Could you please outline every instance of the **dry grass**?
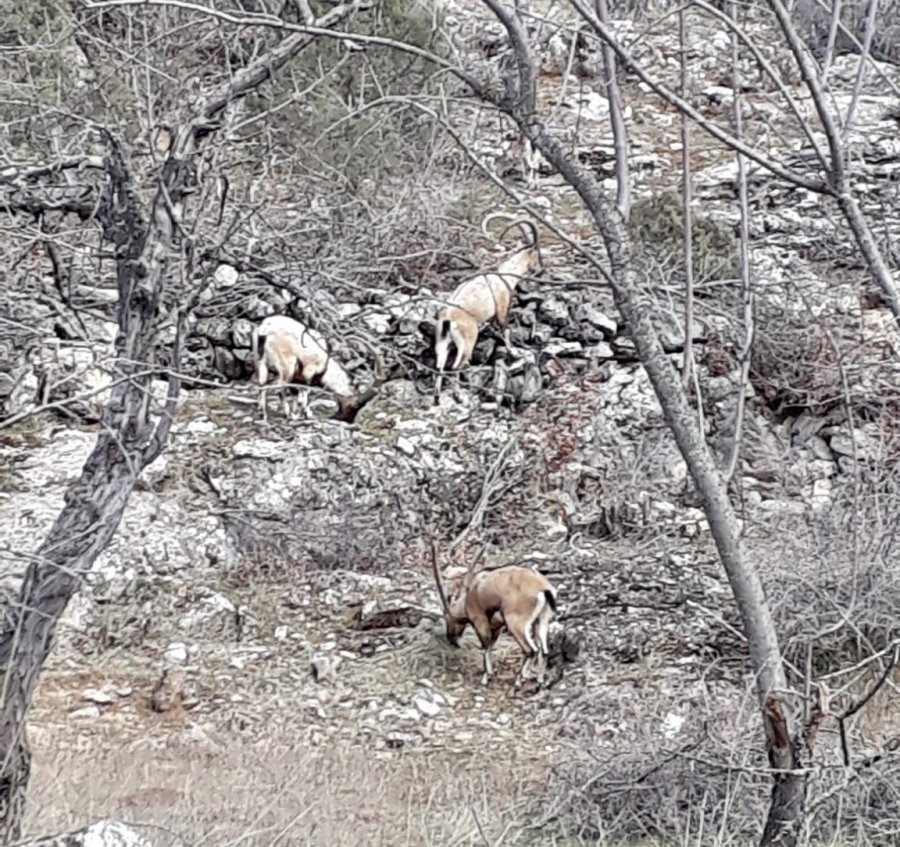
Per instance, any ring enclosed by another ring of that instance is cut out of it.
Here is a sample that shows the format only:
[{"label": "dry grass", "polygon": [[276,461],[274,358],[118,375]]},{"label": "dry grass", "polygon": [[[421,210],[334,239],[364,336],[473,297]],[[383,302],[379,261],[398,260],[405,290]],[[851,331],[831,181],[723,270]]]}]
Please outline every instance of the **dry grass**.
[{"label": "dry grass", "polygon": [[517,751],[512,750],[510,761],[486,761],[476,752],[461,758],[443,752],[370,754],[339,742],[320,750],[298,748],[289,737],[245,740],[226,748],[160,739],[161,746],[135,750],[97,749],[59,756],[48,745],[36,750],[27,830],[35,833],[70,829],[96,819],[110,816],[153,828],[154,844],[181,845],[319,845],[323,847],[484,844],[475,816],[492,844],[502,837],[505,845],[543,843],[526,829],[542,775],[529,767],[522,770]]}]

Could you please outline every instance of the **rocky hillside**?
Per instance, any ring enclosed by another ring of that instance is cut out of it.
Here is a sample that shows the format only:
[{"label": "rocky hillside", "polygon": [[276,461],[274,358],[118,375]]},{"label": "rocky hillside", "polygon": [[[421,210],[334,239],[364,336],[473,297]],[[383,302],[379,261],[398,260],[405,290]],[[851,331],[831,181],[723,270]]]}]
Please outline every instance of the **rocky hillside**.
[{"label": "rocky hillside", "polygon": [[[68,608],[28,728],[35,759],[28,832],[63,831],[106,816],[134,822],[153,844],[590,844],[659,837],[680,841],[726,829],[738,843],[757,836],[768,793],[744,638],[697,499],[611,293],[579,250],[601,251],[593,226],[560,175],[545,164],[529,186],[514,132],[485,132],[472,99],[459,97],[449,111],[470,154],[521,201],[504,197],[456,151],[440,162],[441,203],[429,232],[403,253],[399,234],[368,266],[352,269],[383,231],[352,232],[353,255],[332,276],[318,252],[270,232],[211,265],[214,278],[190,325],[184,389],[167,449],[142,475],[118,531]],[[750,166],[751,251],[756,310],[752,362],[743,373],[734,155],[700,135],[694,140],[696,299],[693,328],[698,406],[710,444],[724,465],[732,451],[739,394],[746,398],[734,491],[749,545],[770,593],[793,672],[815,666],[843,700],[862,682],[834,673],[834,662],[886,650],[896,637],[893,528],[900,335],[833,206]],[[22,299],[9,288],[0,351],[0,508],[5,592],[11,598],[94,442],[111,375],[116,306],[113,280],[90,278],[90,255],[62,303],[45,257],[33,250],[15,271],[43,294]],[[544,572],[560,591],[550,686],[511,690],[519,655],[508,637],[498,647],[494,683],[480,686],[480,653],[470,632],[459,651],[446,643],[428,554],[432,537],[462,562],[485,543],[487,564],[526,563]],[[622,74],[633,178],[632,235],[647,302],[674,363],[681,367],[685,337],[679,200],[680,120],[631,71]],[[490,329],[482,333],[471,368],[433,405],[432,321],[439,295],[511,250],[474,235],[484,213],[496,203],[538,220],[545,272],[520,284],[511,317],[512,350]],[[253,324],[272,313],[295,315],[324,333],[360,387],[372,383],[376,358],[386,362],[387,380],[351,426],[334,420],[332,399],[317,391],[311,420],[284,420],[271,399],[268,425],[260,422],[251,375]],[[541,120],[612,190],[614,153],[598,45],[575,38],[552,9],[529,24],[540,58]],[[840,110],[860,85],[849,139],[862,206],[887,245],[900,238],[898,68],[888,55],[860,82],[855,54],[834,57],[828,94]],[[804,136],[756,70],[745,75],[749,141],[787,167],[807,168],[822,135]],[[730,41],[720,26],[697,18],[690,26],[691,95],[704,117],[728,122]],[[505,36],[481,7],[460,3],[443,8],[445,37],[468,67],[497,73]],[[622,19],[613,25],[638,60],[670,80],[679,71],[677,28]],[[849,731],[855,754],[873,756],[896,731],[896,693],[886,688],[857,715]],[[354,195],[375,216],[394,206],[412,218],[417,207],[403,173],[386,173],[376,191],[361,179]],[[818,774],[811,830],[830,834],[837,818],[833,770]],[[277,179],[257,181],[282,223],[309,203]],[[746,24],[765,61],[786,66],[786,51],[760,12]],[[347,213],[330,195],[315,210],[323,229],[351,241]],[[826,765],[840,763],[837,724],[824,721],[820,743]],[[802,80],[784,73],[784,88],[803,115],[813,114]],[[878,815],[861,803],[854,824],[862,833]],[[882,790],[895,784],[872,763]]]}]

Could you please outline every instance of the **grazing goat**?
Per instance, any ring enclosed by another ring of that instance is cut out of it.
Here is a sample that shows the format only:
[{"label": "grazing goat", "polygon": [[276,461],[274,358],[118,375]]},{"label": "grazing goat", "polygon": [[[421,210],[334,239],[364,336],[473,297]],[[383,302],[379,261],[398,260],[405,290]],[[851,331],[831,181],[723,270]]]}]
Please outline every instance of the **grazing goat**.
[{"label": "grazing goat", "polygon": [[[530,242],[513,253],[493,272],[479,275],[464,282],[452,293],[438,313],[435,337],[435,350],[437,374],[435,389],[435,403],[438,402],[451,343],[456,346],[456,355],[452,367],[456,370],[469,364],[481,327],[491,320],[503,331],[506,347],[511,348],[508,326],[508,316],[512,295],[520,279],[530,273],[538,273],[542,268],[542,260],[535,227],[530,221],[515,219],[502,232],[500,239],[514,226],[519,226]],[[497,216],[510,217],[502,213],[493,213],[483,220],[482,230],[487,236],[486,227],[488,220]]]},{"label": "grazing goat", "polygon": [[[282,396],[283,410],[286,417],[291,417],[288,393],[291,385],[299,382],[308,386],[324,387],[337,396],[340,419],[351,423],[359,411],[376,393],[378,382],[361,394],[355,392],[348,374],[329,352],[324,337],[288,316],[270,316],[254,329],[253,340],[255,368],[258,382],[261,387],[267,383],[270,368],[274,370]],[[306,391],[298,391],[295,403],[296,413],[302,408],[305,417],[308,411],[308,399]],[[260,404],[264,420],[267,420],[266,393],[264,388],[261,393]]]},{"label": "grazing goat", "polygon": [[[445,617],[447,638],[452,646],[458,646],[459,639],[469,624],[473,626],[482,645],[484,670],[482,684],[488,684],[493,673],[490,650],[505,627],[524,653],[524,659],[515,680],[515,688],[523,683],[526,668],[529,664],[539,686],[543,684],[547,664],[549,625],[556,612],[556,592],[545,577],[528,568],[512,565],[474,572],[474,564],[467,568],[447,567],[443,580],[439,571],[437,548],[432,544],[432,566]],[[445,578],[450,588],[449,599],[444,587]]]}]

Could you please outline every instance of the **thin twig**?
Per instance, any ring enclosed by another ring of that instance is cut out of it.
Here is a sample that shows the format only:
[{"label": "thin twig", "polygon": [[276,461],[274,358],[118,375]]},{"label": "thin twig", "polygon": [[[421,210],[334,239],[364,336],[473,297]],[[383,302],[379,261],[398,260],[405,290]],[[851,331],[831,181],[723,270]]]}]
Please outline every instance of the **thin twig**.
[{"label": "thin twig", "polygon": [[506,442],[494,461],[488,469],[483,480],[481,493],[467,525],[448,547],[448,551],[451,552],[462,543],[469,534],[480,527],[492,497],[500,486],[499,479],[511,450],[518,442],[518,434],[513,434]]}]

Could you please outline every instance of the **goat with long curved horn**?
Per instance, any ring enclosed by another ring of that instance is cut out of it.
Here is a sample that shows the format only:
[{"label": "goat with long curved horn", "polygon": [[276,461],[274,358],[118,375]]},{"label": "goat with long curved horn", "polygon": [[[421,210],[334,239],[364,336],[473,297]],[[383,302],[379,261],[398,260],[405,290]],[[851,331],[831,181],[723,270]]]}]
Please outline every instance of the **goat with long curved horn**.
[{"label": "goat with long curved horn", "polygon": [[484,218],[481,230],[487,235],[487,222],[497,217],[504,217],[512,220],[501,236],[514,226],[519,226],[527,237],[531,234],[531,242],[513,253],[492,272],[481,274],[464,282],[452,293],[438,313],[435,337],[435,352],[437,375],[435,387],[435,402],[438,402],[451,344],[456,346],[456,354],[452,367],[457,370],[469,364],[481,327],[491,321],[502,331],[507,349],[512,348],[508,325],[508,316],[513,294],[522,277],[540,272],[543,267],[536,229],[530,221],[514,218],[506,213],[494,212]]},{"label": "goat with long curved horn", "polygon": [[[556,612],[556,592],[545,577],[528,568],[512,565],[474,572],[484,549],[468,567],[450,567],[442,577],[439,569],[437,545],[432,541],[432,567],[444,611],[447,639],[451,645],[458,646],[460,638],[468,625],[472,625],[480,640],[483,652],[483,684],[488,684],[493,673],[490,651],[503,629],[508,629],[525,655],[515,681],[516,688],[524,681],[526,667],[531,666],[539,686],[543,684],[549,650],[548,643],[549,624]],[[448,601],[444,579],[448,579],[452,588]]]}]

